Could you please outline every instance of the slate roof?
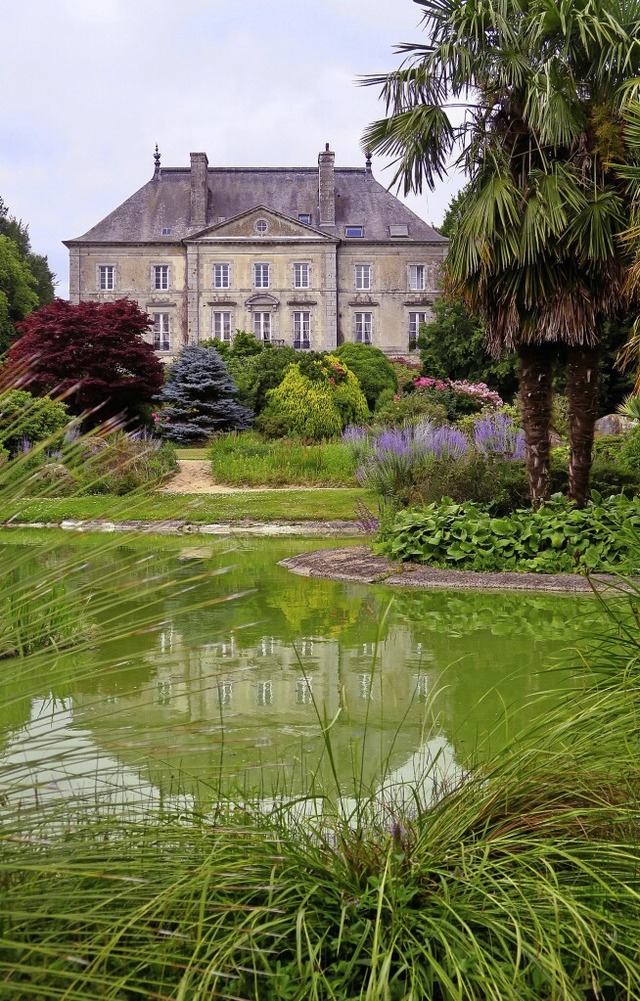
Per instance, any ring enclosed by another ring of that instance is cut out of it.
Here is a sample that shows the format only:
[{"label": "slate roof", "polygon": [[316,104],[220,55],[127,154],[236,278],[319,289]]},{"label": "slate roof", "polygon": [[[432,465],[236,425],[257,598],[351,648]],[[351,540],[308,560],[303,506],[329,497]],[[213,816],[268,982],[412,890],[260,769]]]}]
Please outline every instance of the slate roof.
[{"label": "slate roof", "polygon": [[[80,238],[64,241],[66,246],[82,243],[174,243],[204,229],[190,225],[190,168],[163,168],[161,172]],[[222,217],[229,219],[259,205],[267,206],[297,221],[300,213],[310,213],[312,227],[318,227],[318,168],[215,168],[208,168],[209,202],[206,226],[216,225]],[[322,227],[322,232],[343,238],[345,226],[364,225],[364,242],[374,241],[447,243],[446,239],[409,209],[382,186],[366,168],[337,168],[335,172],[336,212],[336,228]],[[389,226],[408,226],[408,238],[390,238]],[[162,235],[163,228],[172,230],[170,234]]]}]

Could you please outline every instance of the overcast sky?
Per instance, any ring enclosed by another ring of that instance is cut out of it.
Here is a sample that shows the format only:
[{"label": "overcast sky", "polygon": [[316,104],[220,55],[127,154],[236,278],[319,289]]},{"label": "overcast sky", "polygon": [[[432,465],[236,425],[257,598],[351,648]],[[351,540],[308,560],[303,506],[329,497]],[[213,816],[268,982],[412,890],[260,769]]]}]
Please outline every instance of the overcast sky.
[{"label": "overcast sky", "polygon": [[[60,241],[81,235],[152,177],[154,143],[159,145],[164,166],[188,166],[190,151],[206,151],[211,166],[312,166],[327,141],[335,152],[337,167],[364,164],[359,142],[364,126],[384,113],[376,90],[355,85],[359,76],[393,69],[400,62],[392,47],[399,42],[423,40],[419,7],[410,0],[275,0],[250,3],[225,0],[4,0],[2,14],[3,53],[0,71],[0,193],[11,213],[29,225],[33,250],[47,255],[58,280],[58,295],[68,296],[67,252]],[[409,206],[428,222],[439,223],[460,182],[453,177],[434,192],[407,199]],[[392,179],[380,158],[373,157],[374,176],[386,186]]]}]

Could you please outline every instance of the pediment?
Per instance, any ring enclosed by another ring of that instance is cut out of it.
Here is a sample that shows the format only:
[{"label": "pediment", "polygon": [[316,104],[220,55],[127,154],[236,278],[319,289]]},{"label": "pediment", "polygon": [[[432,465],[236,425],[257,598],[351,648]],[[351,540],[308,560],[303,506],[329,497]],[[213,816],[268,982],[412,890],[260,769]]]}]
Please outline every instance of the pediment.
[{"label": "pediment", "polygon": [[336,238],[328,235],[322,231],[262,205],[257,205],[251,209],[219,222],[189,237],[188,242],[208,243],[220,240],[229,241],[250,241],[254,243],[268,243],[274,241],[302,241],[307,240],[315,242],[320,240],[336,244]]},{"label": "pediment", "polygon": [[277,309],[279,304],[279,300],[269,293],[265,292],[259,292],[254,294],[245,300],[245,304],[247,308],[252,309],[258,307]]}]

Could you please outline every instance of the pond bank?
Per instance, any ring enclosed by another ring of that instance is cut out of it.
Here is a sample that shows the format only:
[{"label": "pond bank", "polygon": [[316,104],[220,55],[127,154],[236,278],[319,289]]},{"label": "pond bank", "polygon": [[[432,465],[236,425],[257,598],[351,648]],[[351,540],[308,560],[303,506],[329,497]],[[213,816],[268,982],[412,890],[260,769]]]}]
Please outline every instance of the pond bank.
[{"label": "pond bank", "polygon": [[[355,546],[348,548],[321,550],[304,553],[281,561],[281,565],[293,572],[305,576],[366,583],[381,583],[406,587],[497,590],[518,590],[573,593],[594,593],[590,578],[578,575],[547,575],[531,573],[491,573],[437,569],[417,564],[396,564],[384,557],[374,555],[368,546]],[[595,585],[612,587],[618,590],[625,590],[624,582],[607,575],[594,575],[591,579]]]},{"label": "pond bank", "polygon": [[142,534],[177,535],[248,535],[271,536],[295,536],[351,538],[367,534],[355,522],[346,520],[290,522],[240,520],[236,522],[221,522],[204,524],[190,523],[179,520],[154,521],[134,520],[109,521],[104,519],[86,520],[69,520],[58,522],[32,522],[6,521],[0,527],[20,529],[59,529],[78,532],[117,533],[136,532]]}]

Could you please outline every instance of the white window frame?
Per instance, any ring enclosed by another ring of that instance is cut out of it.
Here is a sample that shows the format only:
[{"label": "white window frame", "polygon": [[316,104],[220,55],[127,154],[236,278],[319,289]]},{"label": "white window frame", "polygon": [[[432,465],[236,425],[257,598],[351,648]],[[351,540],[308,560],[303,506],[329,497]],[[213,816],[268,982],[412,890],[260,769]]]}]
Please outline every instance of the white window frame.
[{"label": "white window frame", "polygon": [[152,330],[153,340],[153,346],[156,351],[171,351],[171,331],[170,314],[167,312],[155,312],[152,314],[153,320]]},{"label": "white window frame", "polygon": [[226,289],[230,288],[230,264],[226,262],[218,262],[213,264],[213,287],[216,289]]},{"label": "white window frame", "polygon": [[354,339],[356,343],[360,343],[371,344],[373,340],[373,313],[369,311],[359,312],[354,312]]},{"label": "white window frame", "polygon": [[231,343],[232,339],[232,315],[230,311],[226,310],[212,310],[212,336],[213,338],[226,343]]},{"label": "white window frame", "polygon": [[311,311],[307,310],[297,310],[293,312],[293,344],[296,349],[306,349],[310,348]]},{"label": "white window frame", "polygon": [[427,270],[425,264],[411,264],[409,267],[409,289],[412,291],[423,291],[426,289],[427,275]]},{"label": "white window frame", "polygon": [[100,291],[113,291],[116,287],[116,269],[115,265],[102,264],[98,266],[98,284]]},{"label": "white window frame", "polygon": [[349,239],[356,239],[364,237],[364,226],[360,225],[345,225],[345,237]]},{"label": "white window frame", "polygon": [[422,309],[417,311],[409,311],[408,317],[409,323],[409,343],[416,341],[419,335],[420,324],[428,322],[428,313]]},{"label": "white window frame", "polygon": [[299,679],[296,683],[295,693],[296,699],[296,703],[300,705],[308,705],[313,704],[313,700],[312,679],[307,676]]},{"label": "white window frame", "polygon": [[298,213],[298,221],[304,225],[312,225],[312,217],[311,213]]},{"label": "white window frame", "polygon": [[293,265],[293,287],[297,289],[310,289],[310,266],[308,262],[295,262]]},{"label": "white window frame", "polygon": [[269,311],[255,311],[252,316],[254,337],[258,340],[264,342],[272,340],[273,333],[272,326],[272,313]]},{"label": "white window frame", "polygon": [[267,289],[270,287],[270,264],[261,262],[253,264],[253,270],[254,288]]},{"label": "white window frame", "polygon": [[355,275],[355,287],[357,291],[367,291],[371,290],[372,284],[371,282],[372,270],[371,264],[359,263],[354,265]]},{"label": "white window frame", "polygon": [[169,264],[155,264],[153,267],[153,288],[157,291],[167,291],[170,287],[170,279]]},{"label": "white window frame", "polygon": [[257,681],[256,698],[257,706],[261,707],[273,705],[274,700],[273,683],[271,680]]}]

